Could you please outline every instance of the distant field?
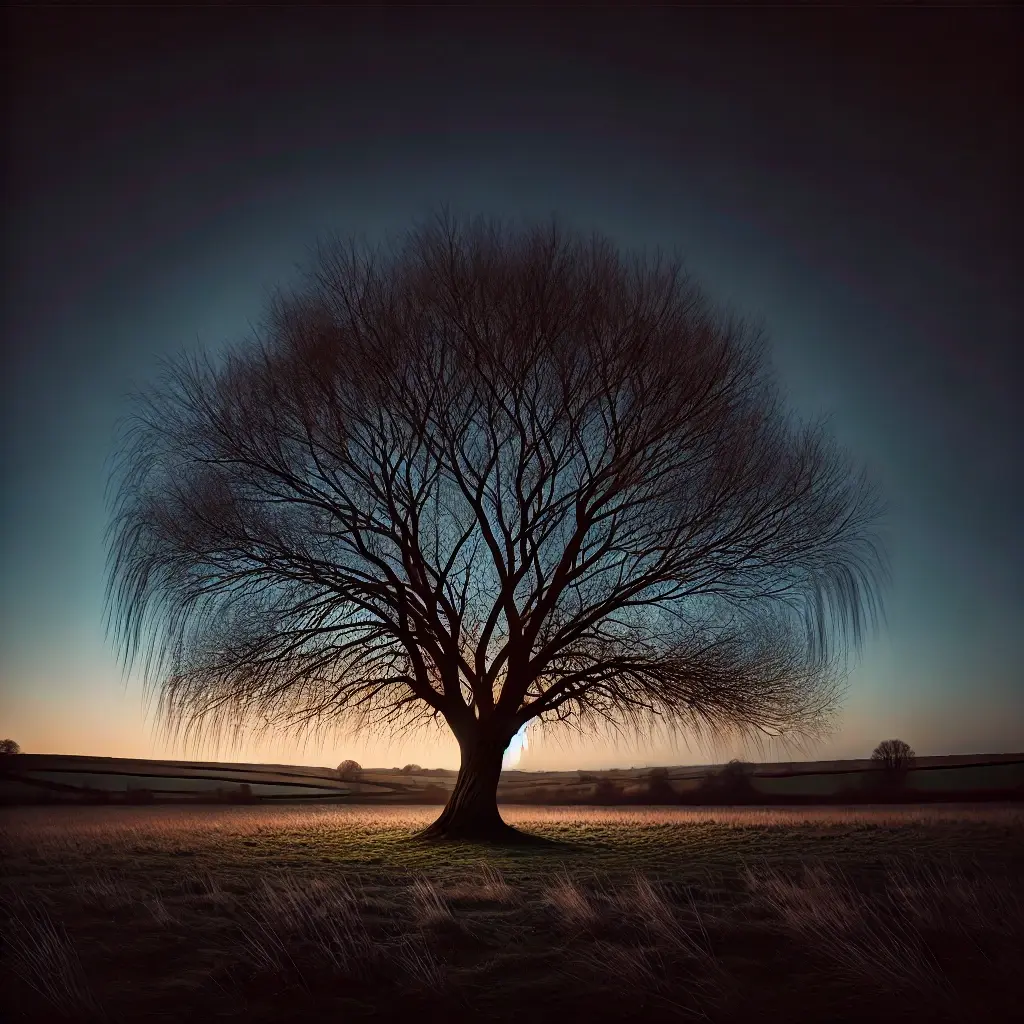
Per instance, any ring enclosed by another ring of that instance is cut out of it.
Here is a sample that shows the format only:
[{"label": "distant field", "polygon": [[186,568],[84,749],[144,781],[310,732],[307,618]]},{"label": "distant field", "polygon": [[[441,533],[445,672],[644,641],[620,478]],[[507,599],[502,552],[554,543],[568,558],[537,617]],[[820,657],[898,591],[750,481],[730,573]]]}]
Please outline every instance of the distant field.
[{"label": "distant field", "polygon": [[[749,765],[749,785],[739,792],[708,791],[709,781],[723,766],[690,766],[659,769],[662,778],[651,786],[651,769],[614,770],[603,772],[504,772],[498,792],[502,802],[525,804],[581,804],[761,803],[801,801],[874,802],[884,796],[901,800],[1024,800],[1024,754],[919,759],[914,769],[905,774],[897,793],[878,791],[879,772],[863,761]],[[405,774],[393,770],[369,769],[343,780],[333,768],[77,757],[53,755],[20,755],[3,759],[0,777],[0,802],[11,804],[46,802],[258,802],[297,801],[394,804],[424,803],[443,804],[455,783],[456,772],[437,770]]]},{"label": "distant field", "polygon": [[31,807],[0,810],[0,850],[6,868],[0,892],[7,940],[2,970],[14,1020],[333,1022],[354,1020],[649,1021],[704,1019],[712,1022],[1011,1021],[1024,956],[1024,808],[946,804],[926,807],[680,808],[504,807],[505,818],[563,845],[499,850],[416,842],[411,835],[434,817],[436,808],[347,806],[159,807]]}]

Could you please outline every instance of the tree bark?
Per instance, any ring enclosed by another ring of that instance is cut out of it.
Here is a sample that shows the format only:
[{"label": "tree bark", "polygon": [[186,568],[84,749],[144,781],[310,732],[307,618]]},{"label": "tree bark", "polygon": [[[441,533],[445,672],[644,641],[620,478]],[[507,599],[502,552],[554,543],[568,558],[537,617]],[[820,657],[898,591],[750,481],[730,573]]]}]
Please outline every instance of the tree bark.
[{"label": "tree bark", "polygon": [[544,842],[538,838],[520,832],[503,821],[497,808],[497,790],[504,752],[510,740],[501,733],[488,732],[477,726],[470,735],[460,739],[461,759],[460,769],[453,792],[439,818],[419,835],[423,838],[506,843]]}]

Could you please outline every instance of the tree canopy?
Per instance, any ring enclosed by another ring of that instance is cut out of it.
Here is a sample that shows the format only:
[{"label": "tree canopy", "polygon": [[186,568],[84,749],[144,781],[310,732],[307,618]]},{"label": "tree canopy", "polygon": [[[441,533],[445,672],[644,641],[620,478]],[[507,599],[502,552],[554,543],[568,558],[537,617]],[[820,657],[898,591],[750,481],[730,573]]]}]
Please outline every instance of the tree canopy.
[{"label": "tree canopy", "polygon": [[784,408],[759,330],[714,308],[677,260],[620,253],[608,239],[578,235],[555,223],[518,230],[493,221],[462,222],[444,213],[383,249],[333,239],[320,245],[300,287],[274,296],[254,337],[215,356],[177,360],[139,401],[119,448],[110,534],[109,604],[113,630],[129,665],[140,657],[165,721],[194,735],[224,728],[306,729],[326,725],[399,730],[427,722],[450,726],[462,749],[464,774],[497,778],[501,751],[527,722],[712,732],[738,730],[773,736],[812,734],[838,705],[845,654],[876,616],[886,562],[876,531],[881,506],[865,475],[817,423],[798,423]]}]

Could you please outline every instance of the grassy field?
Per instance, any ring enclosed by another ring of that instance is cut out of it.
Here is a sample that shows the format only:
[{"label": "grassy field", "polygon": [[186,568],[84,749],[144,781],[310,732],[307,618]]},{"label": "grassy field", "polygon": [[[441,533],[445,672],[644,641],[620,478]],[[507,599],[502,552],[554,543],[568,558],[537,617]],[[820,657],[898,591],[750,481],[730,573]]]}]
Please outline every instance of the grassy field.
[{"label": "grassy field", "polygon": [[668,1020],[832,1022],[905,1020],[1010,1021],[1013,1017],[1024,943],[1024,808],[993,805],[782,809],[505,807],[506,819],[562,845],[504,850],[420,843],[411,835],[437,815],[436,807],[262,806],[248,807],[27,807],[0,811],[4,929],[3,982],[13,1020],[179,1021],[503,1020],[555,1021]]},{"label": "grassy field", "polygon": [[[58,803],[209,803],[298,802],[444,805],[458,774],[452,770],[367,768],[342,779],[334,768],[209,762],[140,760],[60,755],[26,754],[6,757],[0,765],[0,804]],[[499,801],[529,805],[702,804],[740,803],[744,804],[879,802],[879,773],[869,760],[750,765],[744,766],[746,786],[730,798],[713,784],[722,765],[673,766],[653,769],[660,775],[653,792],[651,768],[549,772],[503,771],[499,786]],[[902,775],[898,792],[888,796],[901,802],[943,799],[959,802],[1024,800],[1024,753],[917,758],[914,768]]]}]

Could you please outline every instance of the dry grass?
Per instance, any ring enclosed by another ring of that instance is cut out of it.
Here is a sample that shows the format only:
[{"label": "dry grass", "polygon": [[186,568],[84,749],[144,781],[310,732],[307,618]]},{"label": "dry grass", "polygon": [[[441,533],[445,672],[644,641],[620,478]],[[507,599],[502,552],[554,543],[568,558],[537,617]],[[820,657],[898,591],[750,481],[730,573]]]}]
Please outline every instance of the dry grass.
[{"label": "dry grass", "polygon": [[375,950],[360,917],[358,901],[350,886],[343,881],[331,884],[319,879],[306,882],[297,877],[287,876],[272,883],[264,882],[243,912],[247,926],[241,930],[241,940],[253,963],[264,970],[288,974],[304,980],[304,971],[325,967],[348,974],[358,973],[372,960]]},{"label": "dry grass", "polygon": [[66,1016],[81,1020],[100,1019],[103,1015],[93,995],[82,967],[77,948],[62,924],[54,922],[46,908],[41,903],[15,891],[8,891],[4,897],[4,963],[52,1009]]},{"label": "dry grass", "polygon": [[653,1002],[676,1016],[706,1016],[709,1010],[720,1005],[728,983],[728,973],[714,951],[702,915],[691,895],[683,904],[670,899],[665,887],[636,872],[630,883],[615,888],[592,878],[592,890],[563,870],[555,883],[546,890],[547,900],[561,914],[563,926],[571,930],[588,930],[596,940],[577,954],[566,972],[581,985],[615,990],[646,1002]]},{"label": "dry grass", "polygon": [[840,874],[834,878],[822,864],[805,869],[803,878],[797,881],[786,879],[770,868],[759,877],[753,874],[748,876],[752,889],[789,930],[805,940],[810,951],[863,982],[884,989],[911,989],[930,1002],[948,998],[951,994],[949,983],[921,935],[905,915],[890,913],[891,904],[873,900],[861,893]]},{"label": "dry grass", "polygon": [[[1024,901],[1020,898],[1019,875],[998,877],[976,872],[969,874],[962,865],[897,864],[888,870],[881,890],[863,891],[852,877],[834,866],[809,862],[795,878],[769,866],[743,871],[755,902],[770,912],[786,930],[802,941],[812,957],[880,993],[907,993],[936,1019],[944,1013],[967,1019],[978,1011],[977,994],[1001,989],[1009,997],[1017,985],[1009,964],[1024,954]],[[965,967],[974,973],[975,986],[956,985],[951,974],[965,975]]]},{"label": "dry grass", "polygon": [[137,899],[137,891],[124,876],[105,871],[94,871],[90,877],[76,880],[74,884],[75,891],[83,901],[108,909],[130,906]]},{"label": "dry grass", "polygon": [[422,929],[427,929],[454,924],[455,919],[444,893],[429,878],[416,878],[410,889],[416,924]]},{"label": "dry grass", "polygon": [[394,961],[405,974],[421,987],[432,992],[443,993],[448,989],[450,981],[449,974],[444,964],[429,948],[415,945],[411,943],[405,943],[397,951]]},{"label": "dry grass", "polygon": [[927,928],[954,928],[964,933],[983,931],[1012,938],[1024,935],[1024,894],[1019,887],[1011,887],[985,875],[970,877],[958,864],[932,865],[924,864],[913,870],[900,866],[890,872],[891,884],[888,890],[888,896],[895,909],[917,925]]},{"label": "dry grass", "polygon": [[854,1020],[893,1004],[928,1008],[930,1019],[981,1019],[998,1020],[999,999],[1012,999],[1017,957],[1024,956],[1024,815],[1020,808],[760,808],[512,808],[506,818],[574,846],[495,850],[409,842],[436,808],[34,808],[3,813],[0,847],[10,878],[4,899],[7,973],[15,991],[13,1019],[136,1020],[156,1014],[259,1021],[410,1018],[410,1007],[429,1018],[466,1014],[483,1019],[576,1020],[749,1019]]},{"label": "dry grass", "polygon": [[594,928],[601,920],[601,913],[595,898],[569,876],[564,866],[558,873],[553,883],[544,887],[544,900],[553,908],[561,925],[573,930],[585,930]]}]

